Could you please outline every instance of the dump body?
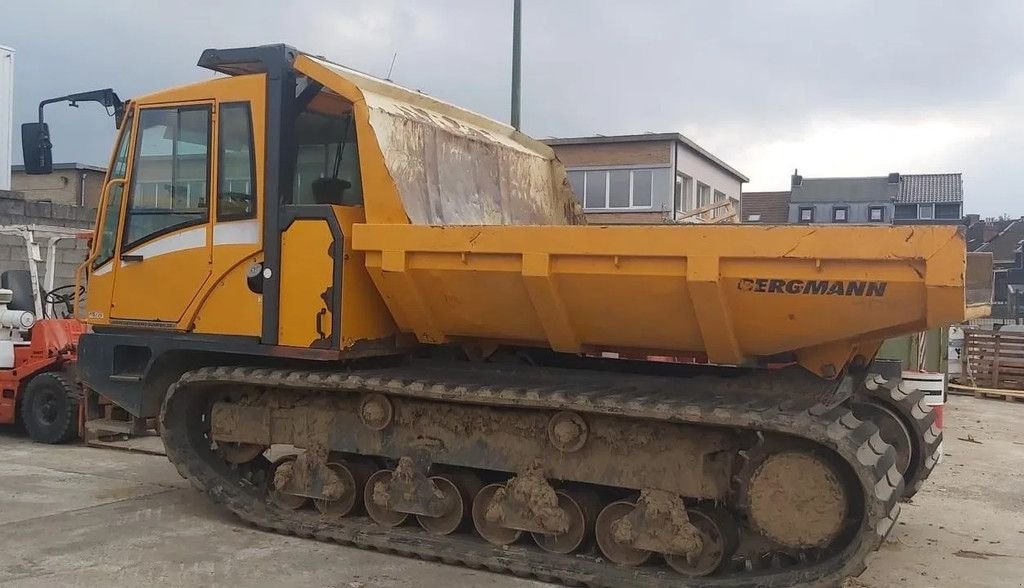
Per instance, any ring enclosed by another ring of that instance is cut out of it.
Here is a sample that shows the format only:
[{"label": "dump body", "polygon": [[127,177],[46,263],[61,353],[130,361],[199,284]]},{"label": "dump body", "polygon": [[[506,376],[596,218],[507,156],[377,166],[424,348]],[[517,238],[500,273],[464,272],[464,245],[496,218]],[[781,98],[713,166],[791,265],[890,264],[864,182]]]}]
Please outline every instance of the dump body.
[{"label": "dump body", "polygon": [[355,225],[353,247],[366,253],[366,266],[398,325],[425,343],[465,342],[508,343],[551,348],[563,352],[640,351],[654,354],[705,353],[711,362],[735,364],[793,353],[797,361],[820,376],[834,376],[858,354],[870,358],[883,338],[963,321],[970,311],[965,303],[965,252],[963,231],[955,227],[689,226],[434,227],[407,225]]}]

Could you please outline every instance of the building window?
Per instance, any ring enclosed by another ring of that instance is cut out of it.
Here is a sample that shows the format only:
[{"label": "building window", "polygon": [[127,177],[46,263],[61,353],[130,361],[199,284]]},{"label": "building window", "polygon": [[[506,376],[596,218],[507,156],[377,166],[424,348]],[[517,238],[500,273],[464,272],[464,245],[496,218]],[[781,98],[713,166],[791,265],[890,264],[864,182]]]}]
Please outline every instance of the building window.
[{"label": "building window", "polygon": [[935,204],[935,219],[959,220],[961,217],[961,208],[959,203],[948,203],[944,204]]},{"label": "building window", "polygon": [[870,206],[869,211],[868,218],[869,222],[885,222],[885,214],[884,216],[885,207],[881,206]]},{"label": "building window", "polygon": [[844,223],[848,222],[848,218],[849,208],[845,206],[835,206],[832,210],[832,221],[835,223]]},{"label": "building window", "polygon": [[587,210],[651,209],[657,197],[664,203],[669,182],[668,169],[627,169],[604,170],[573,170],[568,172],[569,182],[576,196]]},{"label": "building window", "polygon": [[697,182],[696,187],[696,208],[700,209],[711,204],[711,187],[701,182]]},{"label": "building window", "polygon": [[761,214],[759,213],[754,213],[747,215],[747,221],[750,222],[760,222],[761,220]]},{"label": "building window", "polygon": [[689,210],[693,186],[693,182],[692,178],[684,174],[677,174],[676,179],[674,196],[675,210],[679,212],[685,212]]},{"label": "building window", "polygon": [[935,218],[934,214],[935,212],[933,204],[920,204],[918,212],[918,218],[924,220],[930,220]]},{"label": "building window", "polygon": [[814,221],[814,207],[799,207],[799,222],[805,223],[809,223]]},{"label": "building window", "polygon": [[894,220],[910,220],[918,218],[918,206],[915,204],[896,204],[894,212]]}]

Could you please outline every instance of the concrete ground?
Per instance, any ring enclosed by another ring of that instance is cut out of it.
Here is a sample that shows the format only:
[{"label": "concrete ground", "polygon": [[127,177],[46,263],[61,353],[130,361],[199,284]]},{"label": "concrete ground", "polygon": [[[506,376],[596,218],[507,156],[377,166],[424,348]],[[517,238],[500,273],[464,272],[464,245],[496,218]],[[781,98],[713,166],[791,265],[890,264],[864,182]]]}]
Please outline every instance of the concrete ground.
[{"label": "concrete ground", "polygon": [[[307,586],[348,588],[446,585],[489,588],[542,587],[541,583],[257,531],[220,511],[187,485],[163,457],[78,446],[55,447],[32,444],[12,431],[0,432],[0,585],[14,587],[145,585],[176,586]],[[867,572],[847,585],[878,587],[1024,587],[1024,404],[955,396],[946,408],[945,460],[913,503],[906,506],[897,529],[883,549],[873,557]]]}]

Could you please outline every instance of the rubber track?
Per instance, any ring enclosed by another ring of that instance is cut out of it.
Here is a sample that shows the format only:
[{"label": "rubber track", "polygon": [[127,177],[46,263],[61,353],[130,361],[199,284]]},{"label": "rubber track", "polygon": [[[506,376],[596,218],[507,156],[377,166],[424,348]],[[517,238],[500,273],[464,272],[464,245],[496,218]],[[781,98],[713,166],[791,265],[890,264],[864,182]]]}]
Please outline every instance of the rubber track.
[{"label": "rubber track", "polygon": [[[167,455],[183,477],[244,520],[266,530],[500,572],[552,582],[607,588],[651,586],[700,586],[737,588],[760,586],[838,586],[845,577],[860,575],[866,558],[890,532],[898,516],[903,482],[895,464],[895,450],[881,440],[874,424],[858,421],[846,407],[820,405],[807,394],[794,394],[795,381],[772,382],[765,379],[699,378],[688,380],[647,376],[602,374],[540,368],[506,370],[410,367],[337,373],[233,367],[202,368],[183,374],[166,395],[160,418]],[[840,553],[822,562],[779,570],[730,574],[691,581],[665,568],[623,568],[589,556],[559,556],[521,546],[497,548],[471,535],[436,537],[412,527],[385,529],[360,516],[325,522],[316,512],[284,511],[268,503],[251,484],[247,485],[224,465],[205,460],[193,448],[185,428],[176,421],[201,388],[222,384],[247,384],[280,389],[324,391],[369,391],[434,400],[523,408],[555,409],[714,426],[752,428],[807,438],[830,448],[849,463],[867,499],[858,533]]]},{"label": "rubber track", "polygon": [[918,492],[941,458],[943,433],[936,423],[936,416],[932,407],[926,403],[926,394],[920,391],[905,392],[902,380],[887,380],[878,374],[870,374],[856,394],[857,398],[883,403],[902,417],[904,424],[909,428],[912,438],[914,455],[905,475],[905,486],[903,499],[908,500]]}]

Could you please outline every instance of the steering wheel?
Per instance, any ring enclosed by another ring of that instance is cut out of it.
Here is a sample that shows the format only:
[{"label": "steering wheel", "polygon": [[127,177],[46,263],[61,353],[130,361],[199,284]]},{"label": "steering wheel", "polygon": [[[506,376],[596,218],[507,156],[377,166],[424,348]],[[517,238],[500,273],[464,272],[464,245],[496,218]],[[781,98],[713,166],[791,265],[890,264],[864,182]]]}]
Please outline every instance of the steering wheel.
[{"label": "steering wheel", "polygon": [[[86,289],[84,285],[79,285],[76,290],[75,284],[70,284],[58,287],[46,293],[43,298],[44,314],[47,313],[47,307],[51,305],[53,308],[52,315],[46,318],[75,318],[75,307],[74,305],[76,296],[81,300],[83,299]],[[63,310],[58,309],[63,306]]]}]

